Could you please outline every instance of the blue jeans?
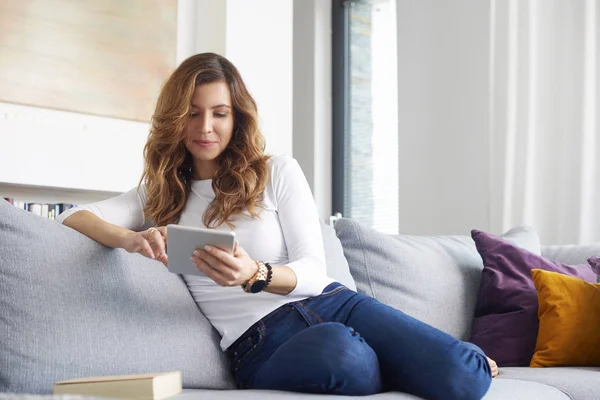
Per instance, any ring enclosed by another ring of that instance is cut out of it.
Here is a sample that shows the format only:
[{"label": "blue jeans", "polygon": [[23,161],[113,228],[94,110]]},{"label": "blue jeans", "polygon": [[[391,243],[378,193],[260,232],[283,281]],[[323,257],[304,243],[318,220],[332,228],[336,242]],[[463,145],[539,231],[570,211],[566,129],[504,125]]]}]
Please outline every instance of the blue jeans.
[{"label": "blue jeans", "polygon": [[372,298],[355,292],[336,282],[326,287],[321,295],[286,304],[267,315],[250,328],[226,350],[239,388],[281,390],[314,393],[329,393],[343,395],[367,395],[391,390],[407,392],[427,399],[462,400],[481,399],[491,384],[491,371],[484,353],[475,345],[461,341]]}]

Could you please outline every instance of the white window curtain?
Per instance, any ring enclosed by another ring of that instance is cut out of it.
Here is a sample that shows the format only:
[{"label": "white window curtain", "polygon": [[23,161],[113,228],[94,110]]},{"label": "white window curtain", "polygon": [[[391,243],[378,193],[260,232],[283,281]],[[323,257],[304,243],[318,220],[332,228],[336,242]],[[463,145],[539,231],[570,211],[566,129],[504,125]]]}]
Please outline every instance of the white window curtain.
[{"label": "white window curtain", "polygon": [[600,240],[600,139],[598,127],[598,86],[599,6],[597,0],[490,0],[490,113],[489,117],[490,147],[490,227],[492,231],[501,232],[520,224],[531,224],[539,231],[544,243],[586,243]]}]

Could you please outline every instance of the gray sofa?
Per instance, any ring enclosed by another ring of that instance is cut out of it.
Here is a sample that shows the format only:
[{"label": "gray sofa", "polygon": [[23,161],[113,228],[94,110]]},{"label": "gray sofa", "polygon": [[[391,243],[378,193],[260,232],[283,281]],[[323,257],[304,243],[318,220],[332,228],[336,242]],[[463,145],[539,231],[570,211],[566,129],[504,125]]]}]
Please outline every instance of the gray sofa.
[{"label": "gray sofa", "polygon": [[[329,396],[267,391],[236,391],[226,360],[218,345],[219,336],[196,306],[181,276],[171,274],[160,263],[120,250],[109,249],[60,224],[17,209],[0,199],[0,399],[50,397],[53,382],[74,377],[182,370],[184,392],[176,398],[193,400],[199,398],[222,399],[237,398],[252,399],[333,398]],[[482,263],[471,239],[466,236],[421,237],[417,236],[388,236],[365,228],[351,220],[339,220],[334,228],[323,224],[324,241],[327,253],[328,274],[340,281],[462,339],[468,340]],[[494,379],[485,400],[517,399],[600,399],[600,368],[565,368],[539,369],[524,368],[501,368],[499,377]],[[569,263],[582,263],[588,256],[600,254],[600,245],[539,247],[535,234],[526,230],[518,230],[507,234],[507,238],[540,252],[547,257]],[[409,394],[390,392],[367,397],[381,399],[417,399]]]}]

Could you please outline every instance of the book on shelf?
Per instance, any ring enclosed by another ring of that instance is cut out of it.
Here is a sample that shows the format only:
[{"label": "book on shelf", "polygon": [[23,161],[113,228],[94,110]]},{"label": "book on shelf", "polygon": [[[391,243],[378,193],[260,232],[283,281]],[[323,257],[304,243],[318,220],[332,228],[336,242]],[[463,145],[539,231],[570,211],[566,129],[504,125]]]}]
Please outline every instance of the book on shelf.
[{"label": "book on shelf", "polygon": [[27,202],[19,200],[12,198],[3,198],[8,202],[18,208],[49,219],[54,220],[58,215],[67,210],[76,206],[72,204],[61,203],[55,204],[46,204],[31,202]]},{"label": "book on shelf", "polygon": [[182,377],[180,371],[170,371],[172,372],[137,374],[114,376],[105,376],[81,378],[55,382],[53,386],[53,395],[75,395],[108,397],[126,399],[148,399],[155,400],[164,399],[179,394],[182,390]]}]

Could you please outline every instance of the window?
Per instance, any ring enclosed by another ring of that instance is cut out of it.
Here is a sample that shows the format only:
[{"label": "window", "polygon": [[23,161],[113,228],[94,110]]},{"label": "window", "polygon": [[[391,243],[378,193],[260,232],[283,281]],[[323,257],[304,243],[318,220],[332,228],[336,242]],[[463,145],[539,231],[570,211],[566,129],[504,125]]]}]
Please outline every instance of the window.
[{"label": "window", "polygon": [[396,37],[396,0],[357,0],[351,1],[333,0],[333,205],[333,211],[385,233],[398,233],[399,196],[398,189],[397,54]]}]

